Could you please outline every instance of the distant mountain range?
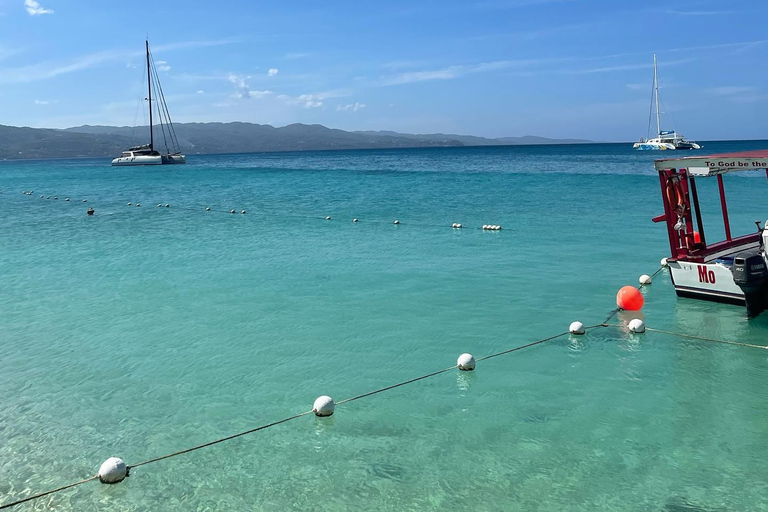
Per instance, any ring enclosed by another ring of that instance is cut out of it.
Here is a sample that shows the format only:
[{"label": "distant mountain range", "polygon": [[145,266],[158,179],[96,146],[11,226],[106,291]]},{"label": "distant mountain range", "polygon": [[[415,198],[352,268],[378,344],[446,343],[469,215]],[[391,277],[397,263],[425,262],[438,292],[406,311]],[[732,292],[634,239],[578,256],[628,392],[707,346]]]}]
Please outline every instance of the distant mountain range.
[{"label": "distant mountain range", "polygon": [[[313,150],[405,148],[539,144],[568,144],[589,143],[593,141],[574,139],[551,139],[533,136],[498,138],[494,139],[465,135],[443,134],[406,134],[388,131],[365,131],[349,132],[318,125],[293,124],[277,128],[272,126],[238,122],[226,123],[195,123],[173,124],[183,153],[194,154],[238,153]],[[41,129],[0,125],[0,159],[62,158],[83,157],[112,157],[131,146],[148,142],[148,127],[83,126],[64,129]],[[162,132],[155,128],[155,147],[164,148]]]}]

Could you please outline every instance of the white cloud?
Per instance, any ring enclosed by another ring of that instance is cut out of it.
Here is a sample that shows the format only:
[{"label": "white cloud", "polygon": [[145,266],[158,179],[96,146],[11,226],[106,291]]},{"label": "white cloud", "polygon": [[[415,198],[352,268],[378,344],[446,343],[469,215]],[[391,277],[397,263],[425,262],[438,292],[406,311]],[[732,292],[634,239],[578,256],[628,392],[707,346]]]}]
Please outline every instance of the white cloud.
[{"label": "white cloud", "polygon": [[273,92],[268,90],[258,91],[260,90],[251,90],[246,80],[250,79],[252,77],[232,74],[228,74],[227,80],[234,85],[236,90],[232,97],[235,98],[263,98],[273,94]]},{"label": "white cloud", "polygon": [[199,90],[198,89],[197,94],[203,94],[204,92],[204,90]]},{"label": "white cloud", "polygon": [[322,107],[325,99],[340,95],[339,93],[335,92],[320,92],[322,93],[303,94],[295,97],[283,94],[278,95],[277,98],[284,101],[290,105],[300,105],[306,108],[315,108]]},{"label": "white cloud", "polygon": [[324,106],[324,100],[330,98],[347,96],[349,93],[343,90],[336,90],[334,91],[328,91],[308,94],[304,94],[294,97],[283,95],[278,96],[279,99],[284,99],[289,104],[295,104],[304,106],[306,108],[316,108]]},{"label": "white cloud", "polygon": [[230,83],[234,84],[236,91],[234,96],[238,98],[249,97],[249,87],[245,81],[251,77],[249,76],[241,76],[233,74],[229,74],[227,79]]},{"label": "white cloud", "polygon": [[29,14],[33,16],[37,15],[50,14],[54,13],[53,9],[48,9],[44,8],[35,0],[25,0],[24,4],[26,9]]},{"label": "white cloud", "polygon": [[8,68],[0,69],[0,83],[22,83],[36,81],[56,77],[56,76],[94,67],[95,65],[121,57],[121,54],[111,51],[104,51],[79,57],[75,60],[63,65],[50,62],[42,62],[37,64],[16,68]]},{"label": "white cloud", "polygon": [[159,71],[163,71],[165,72],[170,71],[171,67],[171,66],[168,65],[166,61],[156,61],[157,68]]},{"label": "white cloud", "polygon": [[315,108],[323,106],[323,98],[318,95],[312,94],[303,94],[297,98],[299,103],[303,103],[305,108]]},{"label": "white cloud", "polygon": [[709,92],[716,95],[723,96],[728,96],[740,94],[751,93],[757,90],[757,88],[753,86],[723,86],[709,89]]},{"label": "white cloud", "polygon": [[268,76],[274,76],[278,74],[279,70],[276,68],[270,68],[268,71]]},{"label": "white cloud", "polygon": [[367,107],[367,105],[356,102],[352,104],[342,105],[341,104],[337,105],[337,111],[349,111],[356,112]]},{"label": "white cloud", "polygon": [[34,102],[34,104],[39,105],[48,105],[52,103],[51,101],[47,100],[37,100],[37,98]]}]

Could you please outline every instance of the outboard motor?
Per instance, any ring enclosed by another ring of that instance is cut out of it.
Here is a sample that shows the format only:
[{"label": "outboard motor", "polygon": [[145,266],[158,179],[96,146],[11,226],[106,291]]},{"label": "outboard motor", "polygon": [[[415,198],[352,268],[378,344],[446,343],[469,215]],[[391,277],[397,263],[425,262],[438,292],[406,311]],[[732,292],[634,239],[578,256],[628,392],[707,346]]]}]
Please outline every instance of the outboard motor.
[{"label": "outboard motor", "polygon": [[768,268],[765,260],[759,251],[749,251],[740,253],[735,256],[732,271],[734,282],[741,288],[745,295],[747,311],[747,315],[750,317],[756,316],[768,307]]}]

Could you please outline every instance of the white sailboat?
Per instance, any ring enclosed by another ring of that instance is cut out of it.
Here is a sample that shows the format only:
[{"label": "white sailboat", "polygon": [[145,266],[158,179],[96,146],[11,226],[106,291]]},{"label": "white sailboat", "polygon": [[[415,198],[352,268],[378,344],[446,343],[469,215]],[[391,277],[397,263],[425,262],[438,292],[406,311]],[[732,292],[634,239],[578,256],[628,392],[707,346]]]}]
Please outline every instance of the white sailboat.
[{"label": "white sailboat", "polygon": [[[634,143],[633,148],[640,150],[654,150],[699,149],[701,146],[695,142],[686,140],[684,136],[673,130],[661,130],[657,72],[657,57],[654,53],[654,66],[653,93],[651,105],[651,113],[653,110],[655,100],[657,135],[655,138],[642,139],[638,142]],[[650,130],[650,119],[649,121],[649,132]]]},{"label": "white sailboat", "polygon": [[[146,41],[146,51],[148,94],[147,100],[149,105],[149,121],[150,143],[132,147],[122,152],[121,156],[115,158],[111,161],[113,166],[155,165],[172,164],[186,164],[186,157],[181,153],[159,79],[150,51],[148,41]],[[158,117],[165,152],[158,151],[155,144],[153,117],[153,101],[159,102]],[[153,89],[156,97],[153,100]],[[152,79],[154,75],[154,85]]]}]

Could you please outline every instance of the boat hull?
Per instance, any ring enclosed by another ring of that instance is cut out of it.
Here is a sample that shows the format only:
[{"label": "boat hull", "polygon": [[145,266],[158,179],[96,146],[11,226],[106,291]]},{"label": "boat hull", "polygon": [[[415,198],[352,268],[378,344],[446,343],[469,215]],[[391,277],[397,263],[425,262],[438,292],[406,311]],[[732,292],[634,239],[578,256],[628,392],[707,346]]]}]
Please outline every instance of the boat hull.
[{"label": "boat hull", "polygon": [[639,143],[634,143],[633,148],[639,150],[672,150],[676,149],[673,144],[665,143],[655,143],[643,142],[645,143],[637,142]]},{"label": "boat hull", "polygon": [[112,166],[130,166],[153,165],[160,165],[163,163],[161,155],[136,155],[132,156],[118,157],[112,160]]},{"label": "boat hull", "polygon": [[175,154],[173,155],[162,155],[162,164],[185,164],[186,160],[185,155],[179,154]]},{"label": "boat hull", "polygon": [[176,155],[142,155],[126,157],[117,157],[112,160],[112,166],[133,166],[156,165],[186,164],[186,160],[185,155],[178,154]]},{"label": "boat hull", "polygon": [[746,305],[745,295],[741,289],[734,281],[732,272],[726,264],[718,263],[695,263],[683,261],[669,262],[670,275],[677,295],[683,297],[699,299],[742,306]]}]

